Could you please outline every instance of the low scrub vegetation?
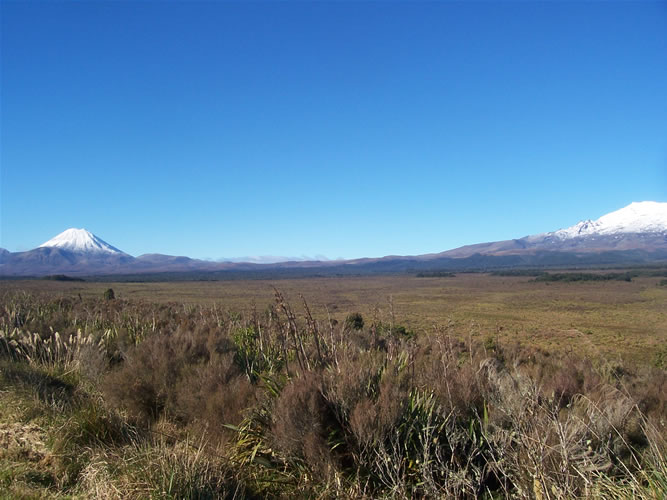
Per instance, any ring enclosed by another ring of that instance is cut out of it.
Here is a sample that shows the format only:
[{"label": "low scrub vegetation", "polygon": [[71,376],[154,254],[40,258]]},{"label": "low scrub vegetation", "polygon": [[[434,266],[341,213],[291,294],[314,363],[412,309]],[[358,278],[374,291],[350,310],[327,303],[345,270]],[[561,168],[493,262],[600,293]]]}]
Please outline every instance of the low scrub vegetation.
[{"label": "low scrub vegetation", "polygon": [[446,271],[423,271],[425,272],[420,272],[416,274],[416,277],[422,278],[441,277],[452,278],[456,276],[454,273]]},{"label": "low scrub vegetation", "polygon": [[494,276],[522,276],[535,277],[535,281],[562,281],[566,282],[579,281],[632,281],[633,278],[644,277],[662,277],[667,276],[667,269],[646,267],[648,268],[641,268],[631,269],[621,272],[616,271],[612,272],[588,272],[572,271],[553,273],[537,269],[511,269],[495,271],[489,273]]},{"label": "low scrub vegetation", "polygon": [[532,346],[499,341],[493,334],[481,341],[464,338],[445,326],[418,333],[396,323],[351,312],[343,322],[315,320],[305,300],[289,302],[276,290],[274,304],[265,310],[242,314],[211,307],[99,299],[40,298],[22,293],[4,294],[0,304],[0,439],[13,443],[0,451],[0,492],[7,496],[72,496],[106,498],[251,498],[258,497],[372,498],[660,498],[667,489],[667,375],[662,366],[638,366],[547,351]]},{"label": "low scrub vegetation", "polygon": [[612,280],[630,282],[636,275],[631,272],[617,273],[602,273],[598,274],[594,273],[568,272],[570,273],[546,273],[539,275],[535,278],[535,281],[553,282],[556,281],[566,282],[583,281],[607,281]]}]

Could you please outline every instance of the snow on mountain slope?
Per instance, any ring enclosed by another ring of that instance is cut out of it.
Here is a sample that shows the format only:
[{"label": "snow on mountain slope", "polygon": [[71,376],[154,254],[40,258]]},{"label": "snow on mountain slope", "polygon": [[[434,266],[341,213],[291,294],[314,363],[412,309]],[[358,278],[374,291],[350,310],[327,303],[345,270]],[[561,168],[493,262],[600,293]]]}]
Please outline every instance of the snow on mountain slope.
[{"label": "snow on mountain slope", "polygon": [[634,202],[623,208],[605,215],[596,220],[584,220],[573,226],[553,232],[540,235],[541,237],[550,236],[563,240],[567,239],[591,236],[602,236],[632,233],[667,233],[667,203],[646,201],[642,202]]},{"label": "snow on mountain slope", "polygon": [[85,229],[70,228],[66,230],[39,246],[39,248],[46,247],[52,247],[59,248],[79,253],[98,254],[113,254],[124,255],[124,252],[110,245],[101,239]]}]

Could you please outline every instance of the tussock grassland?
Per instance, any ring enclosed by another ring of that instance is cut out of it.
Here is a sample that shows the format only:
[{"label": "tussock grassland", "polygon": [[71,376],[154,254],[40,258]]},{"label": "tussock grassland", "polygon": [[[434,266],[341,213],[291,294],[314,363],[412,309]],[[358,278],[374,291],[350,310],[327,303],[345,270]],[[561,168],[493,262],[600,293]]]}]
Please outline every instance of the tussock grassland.
[{"label": "tussock grassland", "polygon": [[375,318],[388,323],[392,313],[407,328],[416,332],[428,332],[438,325],[446,325],[458,335],[480,340],[492,334],[505,342],[522,342],[549,350],[570,350],[590,356],[603,355],[611,360],[620,357],[653,364],[656,351],[664,350],[667,343],[667,287],[659,286],[660,277],[637,277],[630,282],[620,281],[590,282],[534,282],[533,276],[494,276],[473,273],[441,278],[420,278],[409,276],[320,278],[273,280],[245,280],[209,282],[121,283],[93,283],[42,281],[0,281],[0,290],[23,291],[46,297],[65,297],[100,298],[106,289],[112,288],[118,298],[164,304],[215,305],[222,310],[250,314],[253,308],[262,311],[274,303],[273,286],[277,286],[291,302],[299,301],[300,294],[306,297],[315,320],[326,321],[331,318],[341,322],[351,312],[358,311],[367,319]]},{"label": "tussock grassland", "polygon": [[[528,283],[526,278],[472,276],[449,278],[389,278],[279,281],[281,292],[262,282],[170,284],[8,283],[0,293],[0,496],[32,498],[261,498],[265,497],[362,498],[663,498],[667,487],[667,376],[664,352],[666,291],[651,280],[593,283]],[[115,300],[102,298],[109,286],[115,288]]]}]

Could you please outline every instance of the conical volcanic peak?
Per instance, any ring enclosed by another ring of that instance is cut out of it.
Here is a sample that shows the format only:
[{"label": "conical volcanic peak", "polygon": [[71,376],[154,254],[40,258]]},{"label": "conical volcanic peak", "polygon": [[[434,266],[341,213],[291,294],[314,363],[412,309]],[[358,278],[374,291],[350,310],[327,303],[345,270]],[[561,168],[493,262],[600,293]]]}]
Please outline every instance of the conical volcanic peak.
[{"label": "conical volcanic peak", "polygon": [[125,254],[122,251],[110,245],[101,239],[85,229],[69,228],[41,245],[39,247],[55,247],[78,253],[99,254]]}]

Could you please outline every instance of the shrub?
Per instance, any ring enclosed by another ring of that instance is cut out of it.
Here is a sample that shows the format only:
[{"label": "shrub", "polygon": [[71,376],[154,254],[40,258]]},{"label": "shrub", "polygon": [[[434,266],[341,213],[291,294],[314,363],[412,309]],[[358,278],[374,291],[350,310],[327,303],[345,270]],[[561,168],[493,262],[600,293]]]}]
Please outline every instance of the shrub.
[{"label": "shrub", "polygon": [[335,427],[335,421],[321,392],[321,384],[318,376],[314,374],[308,374],[293,380],[285,386],[277,400],[273,411],[272,440],[276,449],[291,461],[297,460],[305,462],[312,470],[322,474],[328,474],[333,466],[329,443],[327,441],[328,436]]},{"label": "shrub", "polygon": [[235,361],[234,344],[214,330],[201,327],[190,331],[178,329],[175,333],[154,335],[126,352],[124,362],[106,376],[103,386],[104,394],[117,406],[127,409],[134,418],[146,424],[152,423],[165,416],[186,425],[192,424],[199,427],[208,429],[212,436],[222,439],[226,433],[222,424],[236,424],[241,420],[242,412],[252,403],[254,390],[248,379]]},{"label": "shrub", "polygon": [[[376,318],[366,334],[361,313],[350,314],[344,324],[328,324],[323,335],[308,309],[300,319],[277,293],[278,306],[261,315],[224,314],[215,308],[149,304],[118,300],[38,300],[33,297],[14,297],[0,309],[0,381],[23,391],[28,387],[34,404],[47,406],[56,424],[51,432],[58,470],[70,492],[99,497],[214,497],[250,494],[244,482],[264,497],[428,497],[461,498],[499,497],[574,498],[584,496],[649,497],[664,486],[665,426],[667,373],[654,365],[634,367],[601,358],[590,361],[572,353],[564,354],[523,346],[482,334],[463,342],[448,328],[421,332],[417,337],[400,325],[390,328]],[[101,400],[95,385],[82,382],[102,375]]]},{"label": "shrub", "polygon": [[346,318],[345,323],[346,327],[356,330],[362,330],[364,326],[364,320],[361,314],[357,312],[349,314]]}]

